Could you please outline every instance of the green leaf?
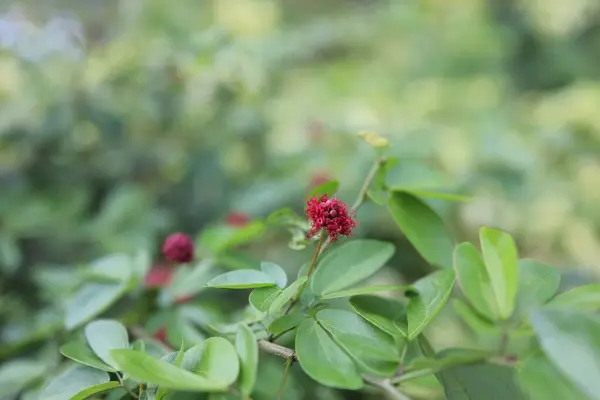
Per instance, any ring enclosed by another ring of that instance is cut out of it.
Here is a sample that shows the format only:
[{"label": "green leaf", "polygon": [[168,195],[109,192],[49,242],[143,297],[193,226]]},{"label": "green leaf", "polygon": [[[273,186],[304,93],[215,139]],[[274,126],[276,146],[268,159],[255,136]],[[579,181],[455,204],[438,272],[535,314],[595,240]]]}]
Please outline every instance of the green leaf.
[{"label": "green leaf", "polygon": [[238,376],[240,368],[238,356],[234,347],[230,342],[223,338],[219,337],[214,337],[207,339],[204,343],[204,347],[201,359],[195,370],[196,373],[209,379],[216,382],[223,382],[227,386],[235,382]]},{"label": "green leaf", "polygon": [[126,282],[130,279],[132,272],[132,258],[126,254],[112,254],[96,260],[90,264],[90,268],[95,275],[104,277],[119,282]]},{"label": "green leaf", "polygon": [[527,393],[530,400],[545,400],[552,399],[585,400],[589,398],[584,396],[570,381],[566,379],[552,363],[540,352],[535,352],[520,363],[520,367],[518,371],[518,380],[523,391]]},{"label": "green leaf", "polygon": [[311,289],[314,294],[319,295],[326,295],[346,288],[362,281],[372,275],[385,265],[385,264],[392,256],[394,252],[394,246],[388,243],[372,240],[355,240],[346,243],[328,252],[320,261],[311,279]]},{"label": "green leaf", "polygon": [[301,286],[307,281],[308,277],[300,277],[283,291],[272,303],[269,309],[269,314],[274,314],[278,312],[286,303],[296,296]]},{"label": "green leaf", "polygon": [[405,370],[410,372],[414,371],[429,370],[432,374],[436,373],[444,368],[450,367],[456,365],[467,364],[484,360],[490,357],[490,353],[483,351],[470,349],[456,348],[449,348],[438,353],[435,358],[424,357],[420,357],[413,360],[406,366]]},{"label": "green leaf", "polygon": [[106,310],[124,294],[128,287],[128,282],[115,283],[99,282],[94,282],[86,284],[80,288],[67,305],[65,320],[65,327],[70,330],[75,328],[95,317]]},{"label": "green leaf", "polygon": [[531,317],[531,322],[542,348],[550,361],[584,393],[594,399],[600,399],[600,343],[600,317],[594,314],[583,313],[572,310],[548,309],[535,311]]},{"label": "green leaf", "polygon": [[[177,353],[170,353],[162,357],[161,356],[161,360],[169,362],[178,367],[180,367],[183,361],[185,353],[185,345],[183,340],[182,340],[180,348]],[[156,394],[156,400],[160,400],[164,398],[168,393],[168,389],[162,386],[158,388]],[[148,385],[147,390],[151,388],[151,385]]]},{"label": "green leaf", "polygon": [[408,339],[413,340],[423,331],[427,324],[431,322],[443,307],[447,301],[451,293],[455,278],[455,272],[451,269],[435,272],[417,281],[413,286],[419,295],[411,297],[406,310],[408,327]]},{"label": "green leaf", "polygon": [[116,368],[116,364],[112,359],[109,352],[114,349],[129,349],[129,341],[127,331],[123,325],[117,321],[113,320],[96,320],[86,325],[84,330],[86,339],[90,347],[97,356],[103,361],[114,368]]},{"label": "green leaf", "polygon": [[0,367],[0,386],[2,395],[9,397],[17,394],[34,383],[42,377],[46,371],[46,366],[38,361],[23,359],[18,359],[5,362]]},{"label": "green leaf", "polygon": [[307,318],[299,326],[296,336],[296,353],[300,365],[307,375],[316,381],[324,385],[337,388],[357,390],[363,387],[363,382],[351,359],[329,336],[325,330],[312,318]]},{"label": "green leaf", "polygon": [[249,298],[250,303],[258,310],[263,312],[267,312],[273,301],[283,292],[281,288],[274,286],[269,287],[256,288],[252,291]]},{"label": "green leaf", "polygon": [[332,196],[338,191],[339,187],[339,181],[334,179],[335,180],[330,180],[321,184],[317,186],[310,192],[309,197],[314,197],[321,196],[326,194]]},{"label": "green leaf", "polygon": [[118,382],[111,382],[106,372],[80,365],[72,366],[50,382],[43,390],[40,396],[40,400],[83,400],[97,393],[118,387]]},{"label": "green leaf", "polygon": [[173,363],[176,366],[180,367],[182,364],[184,358],[185,352],[185,344],[183,340],[182,340],[180,348]]},{"label": "green leaf", "polygon": [[496,320],[498,317],[498,308],[493,294],[491,281],[482,258],[475,246],[465,241],[456,247],[454,253],[454,268],[456,272],[457,278],[462,290],[469,302],[477,311],[481,315],[491,320]]},{"label": "green leaf", "polygon": [[498,230],[482,227],[479,233],[484,262],[491,281],[492,288],[498,307],[500,317],[506,319],[510,317],[514,309],[519,275],[517,250],[513,239],[508,233]]},{"label": "green leaf", "polygon": [[275,280],[269,275],[263,272],[254,270],[235,270],[220,275],[214,278],[207,283],[208,287],[232,289],[243,289],[264,287],[275,286]]},{"label": "green leaf", "polygon": [[184,352],[184,356],[180,365],[183,369],[190,371],[194,371],[196,369],[201,358],[204,350],[204,342],[192,347]]},{"label": "green leaf", "polygon": [[456,313],[469,328],[475,332],[480,333],[495,334],[497,330],[496,326],[487,320],[484,319],[478,314],[468,305],[458,299],[452,299],[451,302],[453,308]]},{"label": "green leaf", "polygon": [[224,224],[214,226],[204,229],[199,239],[199,243],[200,247],[214,254],[217,254],[223,251],[258,239],[263,235],[266,230],[266,224],[262,221],[254,221],[241,228],[232,227]]},{"label": "green leaf", "polygon": [[60,351],[64,356],[80,363],[94,368],[109,372],[117,372],[114,368],[104,362],[89,348],[87,344],[81,341],[74,341],[61,346]]},{"label": "green leaf", "polygon": [[166,304],[171,304],[177,299],[182,297],[193,296],[202,291],[209,280],[214,276],[213,267],[213,260],[207,259],[199,262],[193,265],[182,265],[177,268],[173,275],[172,282],[161,293],[161,301]]},{"label": "green leaf", "polygon": [[235,345],[240,359],[240,378],[239,387],[242,394],[248,396],[252,393],[256,380],[258,365],[258,352],[257,339],[252,330],[246,324],[240,324],[240,328],[237,333]]},{"label": "green leaf", "polygon": [[392,375],[396,372],[400,360],[397,344],[392,337],[368,323],[358,315],[350,311],[329,309],[325,309],[318,312],[315,316],[320,325],[331,334],[335,342],[351,356],[362,371],[373,375],[388,376]]},{"label": "green leaf", "polygon": [[463,202],[470,201],[472,197],[450,193],[440,191],[436,191],[423,189],[406,189],[402,189],[402,190],[411,194],[418,197],[425,198],[429,198],[445,200],[450,201]]},{"label": "green leaf", "polygon": [[515,374],[513,369],[505,366],[486,364],[475,364],[473,365],[463,365],[450,367],[437,374],[438,378],[443,385],[445,394],[448,400],[468,400],[481,399],[526,400],[515,382]]},{"label": "green leaf", "polygon": [[399,356],[397,347],[392,337],[375,327],[366,322],[362,317],[350,311],[333,309],[325,309],[318,312],[315,316],[317,320],[334,338],[338,339],[342,347],[352,354],[354,347],[361,347],[361,350],[375,358],[388,361],[399,361]]},{"label": "green leaf", "polygon": [[282,333],[290,330],[296,327],[306,318],[306,314],[300,311],[287,314],[282,316],[274,320],[267,328],[268,332],[274,335],[278,335]]},{"label": "green leaf", "polygon": [[548,303],[548,305],[554,308],[567,308],[584,311],[591,311],[600,310],[600,284],[591,284],[577,287],[559,294]]},{"label": "green leaf", "polygon": [[405,308],[403,304],[394,300],[382,297],[368,295],[354,296],[350,299],[350,303],[355,312],[356,312],[372,324],[390,335],[395,336],[404,335],[394,323],[395,320],[404,319],[406,314]]},{"label": "green leaf", "polygon": [[517,294],[516,309],[519,315],[524,317],[528,316],[530,311],[548,302],[555,294],[559,287],[561,278],[560,273],[557,269],[542,263],[529,259],[521,259],[519,262],[519,282]]},{"label": "green leaf", "polygon": [[393,218],[406,237],[415,248],[430,264],[442,267],[452,268],[452,257],[454,246],[453,240],[440,217],[424,202],[411,194],[404,192],[393,192],[388,201],[388,208]]},{"label": "green leaf", "polygon": [[169,363],[155,358],[147,354],[133,350],[111,350],[111,358],[117,363],[119,371],[124,371],[134,379],[141,382],[152,383],[166,388],[187,391],[205,392],[225,391],[230,384],[227,382],[207,378],[173,365]]},{"label": "green leaf", "polygon": [[14,273],[18,268],[21,263],[22,259],[22,255],[19,247],[17,243],[16,238],[6,233],[0,232],[0,270],[8,274]]},{"label": "green leaf", "polygon": [[349,297],[357,295],[361,295],[385,291],[405,290],[408,287],[400,285],[380,285],[378,286],[372,286],[353,288],[345,290],[338,291],[330,293],[321,297],[321,299],[332,299],[336,298]]},{"label": "green leaf", "polygon": [[273,278],[277,286],[284,289],[287,284],[287,275],[283,268],[278,265],[274,263],[268,262],[261,262],[261,270],[265,273]]}]

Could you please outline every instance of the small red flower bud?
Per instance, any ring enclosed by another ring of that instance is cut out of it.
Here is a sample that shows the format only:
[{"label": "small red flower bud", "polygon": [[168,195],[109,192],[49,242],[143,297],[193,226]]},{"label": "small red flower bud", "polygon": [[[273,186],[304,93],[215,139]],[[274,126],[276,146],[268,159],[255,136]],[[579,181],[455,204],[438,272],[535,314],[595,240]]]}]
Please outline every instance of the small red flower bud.
[{"label": "small red flower bud", "polygon": [[195,299],[194,298],[193,296],[183,296],[178,298],[174,301],[178,304],[184,304],[189,302]]},{"label": "small red flower bud", "polygon": [[229,214],[226,218],[226,224],[233,227],[243,227],[247,225],[250,221],[250,217],[244,213],[242,212],[234,211]]},{"label": "small red flower bud", "polygon": [[194,257],[194,245],[191,239],[186,235],[182,233],[175,233],[168,236],[163,243],[162,250],[163,254],[167,260],[176,262],[185,263],[192,261]]},{"label": "small red flower bud", "polygon": [[144,283],[145,288],[167,287],[171,281],[173,270],[169,265],[161,264],[154,264],[145,276]]},{"label": "small red flower bud", "polygon": [[346,204],[340,201],[336,198],[329,199],[328,195],[310,198],[307,202],[306,214],[311,223],[311,228],[307,234],[308,239],[318,234],[321,229],[325,228],[330,236],[332,242],[336,241],[341,236],[350,236],[354,227],[356,226],[356,222],[348,210]]},{"label": "small red flower bud", "polygon": [[153,338],[161,342],[165,343],[167,338],[166,326],[161,326],[152,336],[153,336]]}]

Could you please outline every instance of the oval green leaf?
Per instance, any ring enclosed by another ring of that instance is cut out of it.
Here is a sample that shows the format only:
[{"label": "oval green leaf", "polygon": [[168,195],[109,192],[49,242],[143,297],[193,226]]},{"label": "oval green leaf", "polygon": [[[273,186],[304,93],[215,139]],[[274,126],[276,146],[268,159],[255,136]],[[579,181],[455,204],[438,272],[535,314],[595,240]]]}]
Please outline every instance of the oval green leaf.
[{"label": "oval green leaf", "polygon": [[530,400],[546,400],[550,399],[587,400],[588,398],[581,393],[570,381],[563,376],[560,372],[542,353],[538,351],[528,357],[521,363],[518,372],[518,380],[523,391],[528,394]]},{"label": "oval green leaf", "polygon": [[298,326],[303,320],[307,315],[303,312],[294,312],[289,314],[281,316],[273,321],[268,327],[268,332],[274,335],[278,335],[285,332],[290,330]]},{"label": "oval green leaf", "polygon": [[240,327],[237,333],[235,345],[240,359],[240,371],[239,388],[243,395],[249,396],[252,393],[256,380],[258,365],[258,349],[256,337],[251,329],[246,324],[240,324]]},{"label": "oval green leaf", "polygon": [[208,288],[209,287],[231,289],[245,289],[273,286],[276,284],[274,278],[267,274],[261,271],[251,270],[235,270],[220,275],[214,278],[207,283]]},{"label": "oval green leaf", "polygon": [[297,332],[295,341],[296,345],[296,354],[300,365],[307,375],[316,381],[324,385],[337,388],[357,390],[363,387],[363,381],[352,361],[346,353],[332,340],[324,329],[312,318],[307,318],[300,325]]},{"label": "oval green leaf", "polygon": [[124,294],[128,286],[127,282],[116,283],[98,282],[93,282],[83,285],[68,303],[65,316],[65,327],[70,330],[75,328],[95,317],[107,309]]},{"label": "oval green leaf", "polygon": [[557,309],[535,310],[530,319],[533,327],[542,348],[550,361],[584,393],[590,397],[596,399],[600,398],[600,345],[600,319],[597,315],[569,310]]},{"label": "oval green leaf", "polygon": [[195,370],[195,372],[201,376],[205,377],[212,381],[224,383],[227,386],[235,382],[239,374],[240,366],[238,356],[234,347],[230,342],[223,338],[219,337],[213,337],[208,339],[204,343],[204,347],[202,356]]},{"label": "oval green leaf", "polygon": [[275,314],[289,301],[296,296],[301,286],[307,282],[308,278],[306,277],[300,277],[288,287],[274,300],[269,308],[269,314]]},{"label": "oval green leaf", "polygon": [[428,262],[433,265],[448,268],[452,268],[452,257],[454,246],[453,240],[440,217],[425,203],[417,197],[405,192],[395,191],[388,199],[388,208],[393,218],[406,237],[415,248],[423,257]]},{"label": "oval green leaf", "polygon": [[336,343],[348,353],[363,372],[381,376],[389,376],[394,374],[397,370],[400,358],[397,344],[391,336],[366,322],[358,315],[350,311],[342,310],[326,309],[318,312],[315,316],[320,325],[330,333]]},{"label": "oval green leaf", "polygon": [[327,194],[328,196],[332,196],[336,193],[339,188],[339,181],[334,179],[335,180],[330,180],[321,184],[317,186],[311,190],[309,197],[314,197],[321,196]]},{"label": "oval green leaf", "polygon": [[474,364],[472,365],[459,365],[448,368],[438,373],[437,377],[444,387],[444,391],[448,400],[462,400],[485,399],[496,398],[494,399],[526,400],[515,380],[515,373],[514,369],[506,366],[487,364]]},{"label": "oval green leaf", "polygon": [[410,298],[406,311],[408,327],[408,340],[414,340],[437,315],[446,303],[451,293],[455,278],[455,274],[452,269],[448,269],[435,272],[417,281],[413,286],[418,294]]},{"label": "oval green leaf", "polygon": [[40,396],[40,400],[83,400],[97,393],[114,388],[119,386],[118,382],[109,382],[109,376],[106,372],[80,365],[76,365],[69,368],[51,381],[42,391]]},{"label": "oval green leaf", "polygon": [[478,313],[492,321],[498,319],[499,315],[495,297],[493,295],[492,285],[486,268],[482,258],[479,252],[473,244],[466,242],[456,246],[454,253],[454,267],[458,281],[464,294],[469,302]]},{"label": "oval green leaf", "polygon": [[143,382],[155,384],[166,388],[185,391],[206,392],[212,392],[225,391],[229,385],[229,383],[204,377],[168,363],[168,362],[157,359],[147,354],[133,350],[127,350],[122,349],[111,351],[111,356],[118,366],[118,369],[125,372],[134,379]]},{"label": "oval green leaf", "polygon": [[251,292],[249,298],[249,302],[258,310],[264,312],[268,312],[269,308],[275,299],[283,292],[281,288],[274,286],[269,287],[257,288]]},{"label": "oval green leaf", "polygon": [[519,272],[517,249],[513,239],[508,233],[498,230],[482,227],[479,234],[483,257],[486,269],[490,278],[492,288],[498,307],[500,317],[506,319],[510,317],[513,311],[515,306]]},{"label": "oval green leaf", "polygon": [[42,378],[47,369],[48,368],[37,360],[23,359],[15,359],[3,363],[0,367],[0,385],[2,396],[10,397],[17,394],[24,389],[30,386]]},{"label": "oval green leaf", "polygon": [[521,259],[519,262],[519,279],[516,306],[516,313],[521,317],[527,317],[530,311],[543,305],[549,301],[555,294],[559,288],[561,279],[560,272],[555,268],[531,259]]},{"label": "oval green leaf", "polygon": [[584,311],[591,311],[600,310],[600,284],[591,284],[577,287],[559,294],[551,300],[548,304],[554,308],[566,308]]},{"label": "oval green leaf", "polygon": [[330,299],[354,296],[380,292],[385,291],[406,290],[406,286],[398,285],[379,285],[377,286],[371,286],[354,288],[330,293],[321,297],[323,299]]},{"label": "oval green leaf", "polygon": [[403,304],[392,299],[376,296],[368,295],[354,296],[350,300],[350,304],[354,311],[360,315],[372,324],[390,335],[396,337],[403,334],[394,323],[396,320],[405,318],[406,311]]},{"label": "oval green leaf", "polygon": [[362,281],[372,275],[385,265],[385,264],[392,256],[394,252],[394,247],[392,244],[373,240],[356,240],[345,243],[326,254],[318,264],[316,270],[311,279],[311,291],[316,295],[322,296],[339,291]]},{"label": "oval green leaf", "polygon": [[281,288],[285,288],[287,284],[287,275],[281,266],[271,262],[261,262],[261,270],[273,278],[277,286]]},{"label": "oval green leaf", "polygon": [[105,363],[88,347],[88,345],[81,341],[74,341],[61,346],[60,351],[64,356],[82,364],[98,369],[109,372],[116,372],[116,369]]},{"label": "oval green leaf", "polygon": [[92,351],[103,361],[114,368],[117,368],[110,355],[110,351],[114,349],[129,349],[129,343],[127,331],[123,325],[117,321],[113,320],[96,320],[86,325],[84,331],[87,342]]}]

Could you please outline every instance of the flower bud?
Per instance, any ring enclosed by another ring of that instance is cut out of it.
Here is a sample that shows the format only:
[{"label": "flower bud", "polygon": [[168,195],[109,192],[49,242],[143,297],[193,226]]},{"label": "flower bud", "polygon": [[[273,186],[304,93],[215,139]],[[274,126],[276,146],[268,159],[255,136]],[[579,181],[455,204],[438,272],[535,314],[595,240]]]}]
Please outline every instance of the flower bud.
[{"label": "flower bud", "polygon": [[191,239],[186,235],[182,233],[175,233],[168,236],[163,243],[162,250],[164,256],[166,260],[175,262],[184,263],[192,261],[194,257],[194,245]]}]

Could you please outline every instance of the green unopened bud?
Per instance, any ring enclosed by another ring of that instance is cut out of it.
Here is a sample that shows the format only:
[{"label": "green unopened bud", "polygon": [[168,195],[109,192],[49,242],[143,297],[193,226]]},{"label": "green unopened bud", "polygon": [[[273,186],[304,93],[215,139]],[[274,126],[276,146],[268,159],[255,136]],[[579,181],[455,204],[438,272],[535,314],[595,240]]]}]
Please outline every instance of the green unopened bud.
[{"label": "green unopened bud", "polygon": [[389,140],[381,135],[371,132],[361,132],[357,135],[369,145],[374,148],[379,149],[384,148],[389,146]]}]

